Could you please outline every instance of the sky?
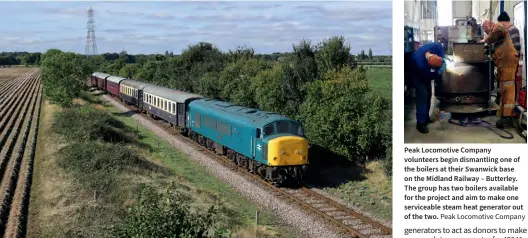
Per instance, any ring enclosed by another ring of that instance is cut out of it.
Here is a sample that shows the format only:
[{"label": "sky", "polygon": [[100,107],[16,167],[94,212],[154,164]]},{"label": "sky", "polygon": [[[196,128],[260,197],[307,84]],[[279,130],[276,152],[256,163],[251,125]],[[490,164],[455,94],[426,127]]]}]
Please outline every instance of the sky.
[{"label": "sky", "polygon": [[268,1],[246,2],[237,1],[193,2],[119,2],[115,1],[97,2],[0,2],[0,51],[15,51],[44,52],[48,49],[55,48],[71,52],[84,53],[87,31],[88,7],[94,8],[95,31],[98,53],[126,51],[131,54],[140,54],[163,53],[167,50],[179,54],[190,45],[202,41],[211,43],[224,52],[239,46],[252,47],[256,53],[291,52],[293,45],[305,38],[315,43],[334,36],[343,36],[350,45],[352,53],[357,54],[363,49],[367,52],[370,47],[375,55],[387,55],[391,53],[392,45],[392,1],[310,2],[274,2]]}]

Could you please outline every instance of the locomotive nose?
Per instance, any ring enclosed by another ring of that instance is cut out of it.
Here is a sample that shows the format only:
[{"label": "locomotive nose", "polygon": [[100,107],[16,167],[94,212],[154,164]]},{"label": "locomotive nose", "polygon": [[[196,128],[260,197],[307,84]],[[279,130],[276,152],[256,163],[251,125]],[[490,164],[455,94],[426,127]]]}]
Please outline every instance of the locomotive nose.
[{"label": "locomotive nose", "polygon": [[268,165],[273,166],[278,166],[301,165],[308,164],[308,141],[304,138],[296,136],[281,136],[273,139],[268,142]]}]

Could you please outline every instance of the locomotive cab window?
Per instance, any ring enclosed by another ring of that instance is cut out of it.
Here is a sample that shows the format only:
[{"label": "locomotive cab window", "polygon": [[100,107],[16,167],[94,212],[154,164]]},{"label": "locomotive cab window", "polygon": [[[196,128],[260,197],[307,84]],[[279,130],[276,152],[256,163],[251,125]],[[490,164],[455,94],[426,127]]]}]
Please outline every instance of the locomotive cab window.
[{"label": "locomotive cab window", "polygon": [[261,129],[259,128],[257,128],[256,134],[256,138],[261,139],[262,139],[261,136]]},{"label": "locomotive cab window", "polygon": [[280,122],[276,122],[277,129],[277,133],[290,133],[290,123],[287,121],[278,121]]},{"label": "locomotive cab window", "polygon": [[263,130],[264,137],[265,136],[266,136],[270,135],[274,133],[274,128],[273,124],[268,124],[270,125],[265,126]]},{"label": "locomotive cab window", "polygon": [[292,133],[297,135],[300,136],[304,136],[304,134],[302,126],[298,123],[292,123],[291,127],[292,131]]}]

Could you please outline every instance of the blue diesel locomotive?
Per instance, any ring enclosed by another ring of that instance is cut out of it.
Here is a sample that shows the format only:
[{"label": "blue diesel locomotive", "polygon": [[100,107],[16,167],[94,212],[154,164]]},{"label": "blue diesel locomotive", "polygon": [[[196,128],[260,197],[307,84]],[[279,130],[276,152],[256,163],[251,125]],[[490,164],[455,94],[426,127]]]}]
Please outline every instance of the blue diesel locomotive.
[{"label": "blue diesel locomotive", "polygon": [[308,163],[308,143],[304,136],[302,128],[299,122],[277,114],[235,105],[230,103],[211,99],[198,99],[189,103],[189,110],[187,120],[189,131],[188,136],[202,145],[224,155],[241,167],[245,168],[254,173],[258,174],[267,180],[276,184],[281,184],[300,181]]},{"label": "blue diesel locomotive", "polygon": [[[203,146],[214,151],[218,154],[224,155],[239,166],[247,169],[253,173],[257,174],[276,185],[296,183],[301,181],[309,163],[308,158],[308,142],[305,137],[300,123],[278,114],[235,105],[231,103],[205,98],[199,95],[166,88],[130,79],[124,79],[119,82],[119,98],[124,102],[134,106],[139,110],[149,115],[155,119],[161,119],[168,122],[171,126]],[[95,84],[99,89],[107,91],[102,88]]]}]

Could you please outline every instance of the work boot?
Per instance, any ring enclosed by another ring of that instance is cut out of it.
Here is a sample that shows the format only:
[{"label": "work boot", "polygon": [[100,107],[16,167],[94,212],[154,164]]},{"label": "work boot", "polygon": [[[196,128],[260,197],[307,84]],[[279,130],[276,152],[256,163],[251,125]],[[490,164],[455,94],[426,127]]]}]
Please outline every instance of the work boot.
[{"label": "work boot", "polygon": [[427,134],[429,131],[427,127],[427,124],[425,123],[417,123],[416,128],[419,132],[423,134]]},{"label": "work boot", "polygon": [[500,129],[503,129],[508,128],[512,126],[512,122],[511,117],[501,117],[496,123],[496,127]]},{"label": "work boot", "polygon": [[433,123],[433,120],[431,118],[427,118],[426,123],[428,124]]}]

